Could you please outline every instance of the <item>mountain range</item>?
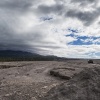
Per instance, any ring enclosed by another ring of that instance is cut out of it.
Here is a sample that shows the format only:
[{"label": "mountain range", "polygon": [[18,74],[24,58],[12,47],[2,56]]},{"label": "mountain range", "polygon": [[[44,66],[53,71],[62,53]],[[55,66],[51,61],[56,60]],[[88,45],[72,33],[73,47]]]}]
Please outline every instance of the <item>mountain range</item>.
[{"label": "mountain range", "polygon": [[24,51],[20,51],[8,50],[0,50],[0,57],[31,57],[35,56],[33,57],[40,56],[41,56],[41,55],[34,53],[32,53]]},{"label": "mountain range", "polygon": [[24,60],[28,60],[28,61],[33,60],[37,61],[35,60],[39,61],[43,61],[41,60],[45,61],[46,59],[46,61],[50,60],[51,61],[59,58],[60,57],[52,56],[45,56],[34,53],[32,53],[24,51],[20,51],[8,50],[0,50],[0,61],[4,60],[4,61],[8,60],[7,61],[11,60],[9,61],[15,60],[13,61],[19,60],[17,61],[22,60],[22,61]]}]

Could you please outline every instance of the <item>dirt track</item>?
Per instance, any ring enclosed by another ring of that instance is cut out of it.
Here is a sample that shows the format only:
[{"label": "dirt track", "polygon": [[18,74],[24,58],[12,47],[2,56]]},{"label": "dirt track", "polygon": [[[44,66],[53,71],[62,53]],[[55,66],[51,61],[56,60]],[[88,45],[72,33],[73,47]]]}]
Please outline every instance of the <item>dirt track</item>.
[{"label": "dirt track", "polygon": [[[72,68],[77,69],[78,67],[81,71],[84,67],[88,67],[91,68],[96,66],[100,66],[95,60],[95,64],[89,64],[88,65],[87,60],[69,60],[67,61],[42,61],[24,62],[1,62],[0,65],[0,100],[37,100],[47,93],[51,88],[56,86],[65,81],[55,77],[49,75],[49,71],[53,68]],[[75,70],[74,74],[77,73],[77,70]],[[73,74],[71,73],[67,74],[69,75],[69,76]]]}]

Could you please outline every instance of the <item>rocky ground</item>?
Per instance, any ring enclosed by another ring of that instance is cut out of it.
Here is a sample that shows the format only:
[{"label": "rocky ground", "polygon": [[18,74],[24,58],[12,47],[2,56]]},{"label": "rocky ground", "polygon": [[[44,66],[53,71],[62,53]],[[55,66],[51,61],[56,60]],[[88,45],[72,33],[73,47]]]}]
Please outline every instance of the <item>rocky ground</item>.
[{"label": "rocky ground", "polygon": [[[94,63],[95,64],[89,64],[88,65],[87,60],[70,60],[66,61],[44,61],[18,62],[0,62],[0,100],[89,100],[87,99],[77,99],[67,98],[66,95],[63,99],[59,98],[64,96],[63,95],[59,95],[61,97],[55,98],[57,96],[54,94],[55,90],[58,96],[59,87],[59,86],[63,88],[63,87],[67,89],[68,88],[69,88],[68,86],[64,87],[63,83],[73,84],[69,81],[73,80],[77,80],[78,82],[77,78],[72,79],[74,78],[72,77],[80,76],[80,74],[79,73],[83,71],[86,68],[92,69],[100,66],[99,64],[99,60],[95,60]],[[98,99],[90,99],[93,100],[100,100]],[[54,98],[53,99],[51,95],[53,95]],[[74,97],[72,94],[68,94],[71,95]],[[57,75],[54,74],[55,72]],[[81,86],[78,87],[81,88]],[[65,90],[64,90],[65,92],[67,91]],[[68,90],[67,92],[69,92]],[[53,75],[52,73],[53,72]],[[58,89],[55,89],[56,88]],[[77,93],[76,94],[77,96]],[[64,99],[65,98],[67,99]]]}]

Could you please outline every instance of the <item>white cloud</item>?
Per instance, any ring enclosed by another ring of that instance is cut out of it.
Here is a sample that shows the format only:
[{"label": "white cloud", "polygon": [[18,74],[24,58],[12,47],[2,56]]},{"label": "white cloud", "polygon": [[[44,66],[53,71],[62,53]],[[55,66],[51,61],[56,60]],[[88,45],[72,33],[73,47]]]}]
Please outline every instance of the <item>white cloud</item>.
[{"label": "white cloud", "polygon": [[[99,14],[100,8],[100,1],[96,0],[91,0],[93,1],[87,0],[83,0],[85,1],[79,0],[29,0],[31,1],[23,0],[4,0],[2,1],[0,0],[0,49],[14,49],[27,50],[45,55],[54,55],[68,57],[83,57],[81,58],[88,57],[100,57],[96,55],[96,52],[98,52],[100,48],[98,43],[99,43],[100,39],[96,39],[96,40],[91,39],[83,40],[83,42],[87,42],[92,41],[94,45],[86,46],[88,45],[68,45],[68,43],[72,42],[77,41],[77,37],[67,36],[65,36],[71,34],[71,32],[67,30],[70,28],[73,29],[78,30],[78,33],[73,33],[74,35],[81,36],[85,36],[92,37],[90,36],[100,37],[100,27],[99,29],[100,23],[100,12]],[[41,20],[42,17],[47,18],[45,17],[52,18],[52,20],[48,20],[42,21]],[[91,53],[95,51],[94,55]]]}]

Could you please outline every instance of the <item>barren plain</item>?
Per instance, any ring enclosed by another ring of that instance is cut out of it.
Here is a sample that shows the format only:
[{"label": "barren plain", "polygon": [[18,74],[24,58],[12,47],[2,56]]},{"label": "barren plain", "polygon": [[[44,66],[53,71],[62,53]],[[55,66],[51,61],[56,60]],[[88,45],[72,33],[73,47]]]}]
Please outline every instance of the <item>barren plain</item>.
[{"label": "barren plain", "polygon": [[[59,77],[50,75],[50,70],[57,69],[58,73],[61,73],[64,77],[64,75],[70,78],[71,78],[77,74],[85,68],[93,68],[98,66],[99,68],[100,64],[99,60],[94,60],[94,63],[92,64],[88,64],[87,60],[67,60],[65,61],[34,61],[12,62],[0,62],[0,100],[39,100],[46,95],[49,90],[61,84],[66,81],[66,82],[70,80],[64,79],[63,79]],[[63,100],[65,100],[64,98]]]}]

